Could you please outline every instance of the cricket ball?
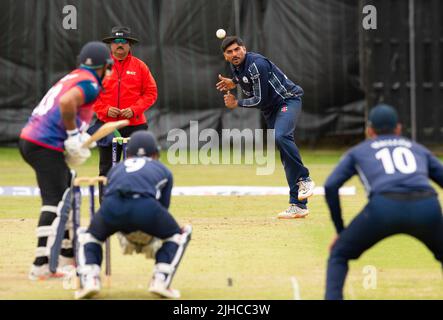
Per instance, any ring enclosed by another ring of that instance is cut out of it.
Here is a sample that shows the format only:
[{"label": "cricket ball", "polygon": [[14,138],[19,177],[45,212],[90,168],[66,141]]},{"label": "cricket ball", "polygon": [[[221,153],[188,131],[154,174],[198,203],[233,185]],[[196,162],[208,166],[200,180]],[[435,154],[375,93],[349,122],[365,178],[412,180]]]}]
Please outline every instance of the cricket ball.
[{"label": "cricket ball", "polygon": [[226,31],[223,29],[218,29],[216,32],[216,34],[217,38],[221,39],[225,38],[226,34]]}]

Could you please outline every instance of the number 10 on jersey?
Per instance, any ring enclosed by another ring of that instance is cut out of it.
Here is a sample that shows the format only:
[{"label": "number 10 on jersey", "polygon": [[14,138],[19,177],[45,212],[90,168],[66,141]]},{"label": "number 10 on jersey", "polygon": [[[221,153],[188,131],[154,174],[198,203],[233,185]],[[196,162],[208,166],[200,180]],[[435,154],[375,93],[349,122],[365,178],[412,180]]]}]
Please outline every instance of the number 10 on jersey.
[{"label": "number 10 on jersey", "polygon": [[386,174],[394,174],[397,170],[404,174],[411,174],[417,170],[417,165],[416,160],[413,153],[408,148],[402,147],[395,147],[392,151],[388,148],[384,148],[379,151],[375,154],[376,159],[381,160],[383,166]]}]

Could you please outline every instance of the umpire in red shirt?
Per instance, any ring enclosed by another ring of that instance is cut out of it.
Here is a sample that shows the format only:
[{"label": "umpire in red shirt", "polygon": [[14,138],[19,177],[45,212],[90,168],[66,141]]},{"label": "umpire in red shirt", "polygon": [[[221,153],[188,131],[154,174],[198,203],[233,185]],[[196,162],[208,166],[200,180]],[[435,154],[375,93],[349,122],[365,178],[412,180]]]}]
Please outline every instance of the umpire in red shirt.
[{"label": "umpire in red shirt", "polygon": [[[133,132],[141,130],[147,130],[148,126],[144,112],[154,104],[157,98],[157,88],[156,83],[147,65],[142,61],[131,54],[131,47],[139,41],[131,32],[129,27],[118,26],[112,28],[111,34],[103,39],[102,41],[110,45],[112,56],[114,63],[111,74],[106,77],[103,82],[104,90],[99,96],[93,107],[97,117],[97,121],[94,126],[90,128],[90,133],[98,129],[103,123],[126,119],[130,121],[130,125],[120,130],[121,137],[129,137]],[[106,175],[112,166],[112,148],[111,146],[113,134],[97,142],[100,154],[99,175]],[[117,159],[121,158],[121,146],[117,147]]]}]

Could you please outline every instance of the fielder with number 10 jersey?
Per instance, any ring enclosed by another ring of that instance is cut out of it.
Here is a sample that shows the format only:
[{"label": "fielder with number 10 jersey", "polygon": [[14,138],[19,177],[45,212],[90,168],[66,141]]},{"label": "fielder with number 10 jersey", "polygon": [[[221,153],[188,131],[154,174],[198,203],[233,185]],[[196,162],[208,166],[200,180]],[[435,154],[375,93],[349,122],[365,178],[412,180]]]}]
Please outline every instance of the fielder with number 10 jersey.
[{"label": "fielder with number 10 jersey", "polygon": [[[342,159],[325,183],[325,196],[337,234],[331,244],[328,264],[325,299],[343,299],[343,288],[348,270],[348,260],[355,259],[378,242],[395,234],[407,234],[422,242],[443,266],[443,216],[436,192],[430,184],[430,179],[443,188],[443,165],[428,149],[421,145],[401,136],[401,125],[398,121],[398,114],[393,107],[381,104],[370,110],[367,132],[369,139],[352,148]],[[365,207],[345,228],[342,216],[338,191],[341,186],[355,174],[358,174],[367,191],[369,200]]]},{"label": "fielder with number 10 jersey", "polygon": [[370,196],[376,193],[393,192],[406,192],[428,190],[433,190],[429,182],[428,176],[436,179],[443,183],[443,178],[442,174],[439,170],[441,165],[438,159],[427,149],[419,144],[402,137],[393,135],[384,135],[361,143],[349,151],[343,158],[329,181],[335,184],[345,181],[355,174],[358,174],[367,192]]}]

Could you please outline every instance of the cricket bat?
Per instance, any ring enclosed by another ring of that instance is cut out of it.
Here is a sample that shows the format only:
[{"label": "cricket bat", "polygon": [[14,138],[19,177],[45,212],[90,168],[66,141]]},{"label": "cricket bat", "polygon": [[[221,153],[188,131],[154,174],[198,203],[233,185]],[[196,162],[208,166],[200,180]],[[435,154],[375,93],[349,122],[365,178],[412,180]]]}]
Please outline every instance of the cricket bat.
[{"label": "cricket bat", "polygon": [[85,148],[89,147],[92,143],[108,135],[114,131],[114,130],[119,129],[126,126],[130,123],[129,120],[119,120],[121,121],[110,122],[106,123],[102,126],[87,140],[83,143],[82,147]]}]

